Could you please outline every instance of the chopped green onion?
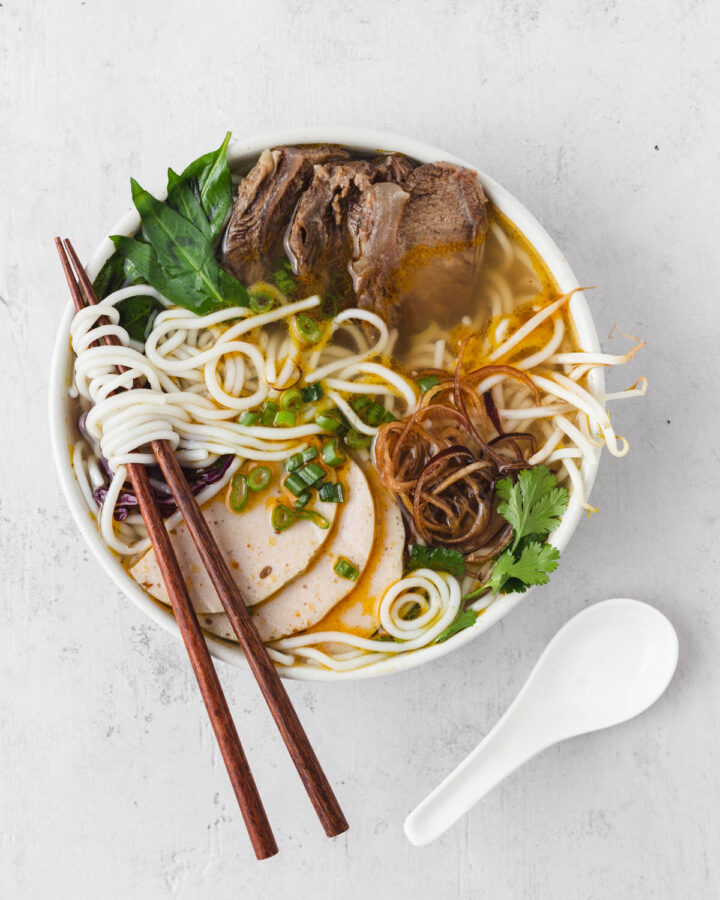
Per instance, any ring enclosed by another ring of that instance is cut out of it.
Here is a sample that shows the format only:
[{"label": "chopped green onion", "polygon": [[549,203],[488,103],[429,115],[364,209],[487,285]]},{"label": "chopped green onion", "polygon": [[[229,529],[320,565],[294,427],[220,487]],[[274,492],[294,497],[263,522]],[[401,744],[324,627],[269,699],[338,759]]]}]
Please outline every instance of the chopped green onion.
[{"label": "chopped green onion", "polygon": [[440,380],[437,375],[428,375],[417,379],[417,384],[421,392],[425,393],[431,388],[439,384]]},{"label": "chopped green onion", "polygon": [[243,473],[236,473],[233,478],[231,484],[230,505],[234,512],[241,512],[247,504],[249,495],[248,490],[248,479]]},{"label": "chopped green onion", "polygon": [[312,486],[324,478],[325,474],[325,469],[320,465],[316,463],[309,463],[299,470],[297,473],[307,486]]},{"label": "chopped green onion", "polygon": [[268,486],[272,478],[272,471],[268,466],[263,465],[254,467],[249,473],[247,480],[250,489],[256,492],[262,490]]},{"label": "chopped green onion", "polygon": [[350,429],[344,437],[344,441],[349,448],[354,450],[363,449],[369,446],[373,437],[360,432],[354,429]]},{"label": "chopped green onion", "polygon": [[279,409],[278,404],[273,401],[267,400],[262,406],[260,414],[260,424],[264,426],[270,426],[273,424],[275,416]]},{"label": "chopped green onion", "polygon": [[294,517],[293,511],[287,506],[283,504],[277,504],[273,510],[271,520],[273,529],[279,532],[287,529],[292,524]]},{"label": "chopped green onion", "polygon": [[323,335],[323,328],[313,319],[308,315],[304,314],[300,314],[295,317],[295,324],[300,337],[306,342],[310,344],[315,344],[319,342]]},{"label": "chopped green onion", "polygon": [[360,413],[364,409],[370,405],[372,401],[367,395],[362,395],[354,398],[350,403],[351,407],[355,412]]},{"label": "chopped green onion", "polygon": [[296,509],[294,514],[297,519],[309,519],[316,525],[326,531],[330,527],[330,523],[328,519],[314,509]]},{"label": "chopped green onion", "polygon": [[342,556],[337,559],[333,568],[337,575],[347,580],[356,581],[360,574],[359,569]]},{"label": "chopped green onion", "polygon": [[372,402],[364,411],[364,420],[369,426],[374,427],[380,425],[383,419],[383,415],[386,411],[382,405],[376,402]]},{"label": "chopped green onion", "polygon": [[283,393],[280,399],[280,407],[284,410],[298,411],[303,406],[303,401],[302,392],[296,388],[292,388]]},{"label": "chopped green onion", "polygon": [[328,465],[334,467],[341,465],[346,461],[347,457],[343,449],[338,444],[338,440],[334,438],[325,443],[322,448],[322,457],[324,462]]},{"label": "chopped green onion", "polygon": [[294,509],[301,509],[307,505],[310,501],[312,496],[310,490],[305,490],[298,496],[294,504]]},{"label": "chopped green onion", "polygon": [[292,274],[292,268],[288,260],[280,261],[278,270],[273,273],[272,277],[279,290],[286,294],[290,294],[295,290],[296,282]]},{"label": "chopped green onion", "polygon": [[240,425],[247,426],[251,426],[257,423],[260,417],[260,416],[257,412],[253,412],[245,411],[240,417],[238,421]]},{"label": "chopped green onion", "polygon": [[310,462],[318,457],[318,451],[316,445],[310,445],[301,454],[303,462],[307,463]]},{"label": "chopped green onion", "polygon": [[325,430],[330,432],[334,432],[343,435],[347,427],[344,417],[338,409],[330,409],[318,414],[315,419],[316,424]]},{"label": "chopped green onion", "polygon": [[318,493],[319,499],[325,502],[338,503],[344,502],[344,497],[342,485],[338,483],[327,482],[319,486]]},{"label": "chopped green onion", "polygon": [[307,491],[307,483],[302,479],[296,471],[295,473],[291,474],[285,479],[283,483],[286,489],[288,490],[297,497]]},{"label": "chopped green onion", "polygon": [[254,312],[259,314],[269,312],[275,305],[276,301],[274,297],[261,289],[250,291],[250,307]]},{"label": "chopped green onion", "polygon": [[297,471],[302,466],[304,461],[301,453],[297,452],[288,458],[285,462],[284,466],[286,471],[290,473]]},{"label": "chopped green onion", "polygon": [[312,402],[321,398],[324,396],[324,391],[320,382],[315,382],[300,389],[301,391],[303,401],[306,403]]},{"label": "chopped green onion", "polygon": [[333,292],[328,292],[322,296],[320,307],[320,314],[325,319],[332,319],[337,315],[338,309],[338,301],[336,296]]},{"label": "chopped green onion", "polygon": [[377,427],[382,423],[395,421],[396,417],[381,404],[376,401],[372,401],[368,396],[362,395],[351,400],[351,406],[364,422],[373,427]]},{"label": "chopped green onion", "polygon": [[275,415],[273,421],[273,425],[279,427],[294,427],[296,423],[296,413],[289,410],[279,410]]}]

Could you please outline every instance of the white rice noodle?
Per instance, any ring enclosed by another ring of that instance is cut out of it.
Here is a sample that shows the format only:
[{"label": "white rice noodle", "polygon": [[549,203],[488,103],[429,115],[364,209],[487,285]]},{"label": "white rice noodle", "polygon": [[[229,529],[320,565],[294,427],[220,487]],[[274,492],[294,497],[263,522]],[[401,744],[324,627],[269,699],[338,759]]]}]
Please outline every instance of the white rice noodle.
[{"label": "white rice noodle", "polygon": [[493,222],[491,226],[492,237],[496,239],[500,247],[503,257],[501,264],[497,267],[497,271],[502,274],[506,273],[511,266],[515,258],[515,251],[510,240],[501,227],[497,223]]},{"label": "white rice noodle", "polygon": [[94,515],[98,509],[98,505],[93,496],[93,488],[90,482],[89,473],[89,465],[86,461],[85,456],[85,452],[88,448],[85,440],[79,440],[73,445],[71,463],[82,493],[88,507]]},{"label": "white rice noodle", "polygon": [[310,361],[309,367],[305,374],[305,379],[308,384],[325,378],[329,375],[354,363],[361,363],[371,355],[377,356],[381,355],[386,351],[389,341],[389,332],[383,320],[377,315],[366,310],[352,308],[339,313],[333,320],[331,331],[331,335],[347,322],[353,320],[366,321],[377,329],[379,335],[375,345],[364,350],[357,354],[327,364],[316,369],[322,350],[318,350],[315,355]]},{"label": "white rice noodle", "polygon": [[[367,638],[343,632],[332,631],[311,633],[284,638],[269,645],[273,650],[320,664],[339,671],[357,668],[398,653],[404,653],[430,644],[451,624],[459,611],[461,600],[461,585],[454,576],[427,569],[420,569],[400,579],[386,589],[379,604],[379,622],[391,640]],[[330,656],[316,646],[330,643],[339,643],[361,652]],[[416,603],[420,610],[419,614],[409,621],[403,617]]]},{"label": "white rice noodle", "polygon": [[[120,523],[113,519],[114,507],[126,477],[127,463],[150,464],[156,462],[149,445],[156,440],[168,440],[182,465],[196,467],[211,465],[221,453],[235,455],[232,472],[245,460],[281,461],[305,446],[308,437],[322,433],[309,409],[294,427],[244,426],[237,421],[238,412],[259,407],[269,395],[297,379],[297,369],[303,366],[302,351],[289,337],[263,328],[319,304],[316,296],[251,317],[246,308],[233,308],[198,317],[184,309],[167,308],[157,316],[143,353],[131,346],[127,333],[120,325],[115,302],[138,293],[159,297],[152,289],[141,291],[122,289],[100,303],[76,313],[70,330],[76,355],[74,391],[90,403],[85,427],[114,474],[99,520],[100,529],[109,547],[125,555],[142,552],[149,544],[140,516],[133,513]],[[382,394],[391,412],[401,400],[411,410],[417,401],[414,387],[388,367],[369,361],[387,348],[389,333],[379,317],[362,310],[347,310],[335,319],[337,327],[345,328],[361,352],[355,355],[345,347],[335,347],[336,359],[330,366],[338,371],[337,389],[329,392],[354,426],[365,433],[377,433],[359,419],[341,394]],[[93,488],[105,483],[103,475],[81,440],[73,448],[73,464],[87,507],[97,515],[98,506],[92,495]],[[379,339],[371,346],[355,320],[372,324],[378,329]],[[99,338],[113,335],[121,344],[90,346]],[[207,499],[222,487],[222,483],[205,490],[198,499]],[[382,380],[382,384],[366,384],[367,376]],[[252,342],[239,339],[253,331]],[[109,324],[97,325],[103,315]],[[173,528],[180,516],[167,522]],[[312,349],[306,352],[315,357],[319,351]],[[118,373],[118,364],[128,370]]]}]

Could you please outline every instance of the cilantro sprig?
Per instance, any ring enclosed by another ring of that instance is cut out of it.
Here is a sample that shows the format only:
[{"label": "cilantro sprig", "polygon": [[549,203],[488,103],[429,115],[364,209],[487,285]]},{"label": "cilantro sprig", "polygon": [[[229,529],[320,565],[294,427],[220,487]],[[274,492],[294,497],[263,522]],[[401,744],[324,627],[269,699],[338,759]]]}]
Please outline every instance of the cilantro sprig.
[{"label": "cilantro sprig", "polygon": [[550,544],[534,541],[524,545],[521,550],[515,552],[511,549],[504,551],[498,559],[487,584],[494,593],[522,593],[532,586],[548,583],[550,573],[556,569],[559,561],[559,550]]},{"label": "cilantro sprig", "polygon": [[558,485],[555,475],[545,466],[540,465],[521,471],[515,483],[509,478],[501,479],[497,485],[497,494],[503,499],[496,510],[514,528],[513,543],[498,557],[490,578],[483,587],[490,587],[493,593],[520,593],[526,591],[528,587],[547,583],[549,574],[557,568],[560,552],[545,540],[557,528],[568,504],[569,496],[565,487]]},{"label": "cilantro sprig", "polygon": [[446,629],[441,632],[439,636],[435,639],[434,643],[441,643],[447,640],[455,634],[473,625],[476,621],[479,615],[478,611],[471,609],[463,610],[461,609],[456,617]]},{"label": "cilantro sprig", "polygon": [[497,512],[514,527],[514,536],[513,549],[517,549],[521,540],[530,535],[537,535],[538,541],[543,541],[558,525],[568,505],[568,491],[563,487],[558,485],[555,475],[544,465],[539,465],[520,472],[515,483],[509,478],[504,478],[499,481],[496,488],[497,493],[504,501],[498,505]]},{"label": "cilantro sprig", "polygon": [[461,577],[465,571],[465,563],[462,555],[458,550],[441,547],[433,547],[414,544],[409,547],[409,558],[406,570],[410,571],[420,568],[429,568],[434,570],[447,572],[457,577]]},{"label": "cilantro sprig", "polygon": [[[498,513],[513,527],[512,543],[498,556],[489,578],[463,600],[468,601],[489,589],[494,593],[522,593],[532,586],[548,583],[549,575],[558,567],[559,551],[546,540],[557,527],[568,506],[569,496],[565,487],[559,485],[554,474],[544,464],[520,471],[516,481],[508,477],[498,481],[496,491],[501,500],[497,508]],[[409,549],[408,571],[423,567],[447,572],[460,578],[465,572],[465,563],[461,553],[453,549],[412,545]],[[466,609],[462,606],[452,623],[436,638],[435,643],[440,643],[474,624],[479,613],[475,610]]]}]

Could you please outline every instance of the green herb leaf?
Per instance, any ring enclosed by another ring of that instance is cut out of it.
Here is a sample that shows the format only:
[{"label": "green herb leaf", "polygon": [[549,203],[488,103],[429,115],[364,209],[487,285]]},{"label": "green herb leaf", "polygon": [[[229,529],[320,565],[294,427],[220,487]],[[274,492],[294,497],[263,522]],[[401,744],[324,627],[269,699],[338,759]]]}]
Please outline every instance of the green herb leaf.
[{"label": "green herb leaf", "polygon": [[219,287],[221,295],[225,301],[225,305],[247,307],[250,303],[249,295],[245,287],[236,279],[221,267],[218,266],[219,272]]},{"label": "green herb leaf", "polygon": [[226,157],[226,152],[230,136],[229,132],[220,148],[195,160],[179,175],[172,170],[168,171],[168,198],[166,203],[160,202],[131,178],[133,200],[142,220],[142,231],[133,238],[113,236],[116,252],[104,265],[96,280],[98,295],[103,297],[125,284],[144,282],[153,286],[170,301],[197,314],[205,314],[226,306],[249,306],[249,298],[245,287],[220,266],[215,258],[213,245],[223,228],[232,204],[232,181]]},{"label": "green herb leaf", "polygon": [[168,191],[167,204],[196,227],[211,244],[214,238],[206,216],[195,193],[187,182],[182,180],[180,176],[168,169]]},{"label": "green herb leaf", "polygon": [[453,622],[436,638],[434,643],[442,643],[457,633],[473,625],[476,621],[479,613],[475,610],[469,609],[460,612]]},{"label": "green herb leaf", "polygon": [[208,297],[201,284],[191,278],[174,278],[168,275],[159,263],[154,250],[149,244],[124,236],[111,236],[112,241],[120,254],[133,265],[144,281],[152,286],[171,302],[188,309],[200,316],[218,309],[218,302]]},{"label": "green herb leaf", "polygon": [[[181,287],[176,296],[187,286],[192,298],[187,302],[172,298],[177,303],[196,312],[204,312],[230,305],[248,305],[249,300],[246,289],[235,279],[217,264],[211,244],[198,228],[170,207],[160,202],[131,178],[133,200],[143,221],[143,230],[154,252],[156,261],[166,276],[165,281],[175,279]],[[204,303],[201,310],[197,309],[197,295],[203,295],[209,303]],[[133,257],[132,261],[137,267],[137,262]]]},{"label": "green herb leaf", "polygon": [[196,275],[203,281],[208,295],[222,302],[217,283],[218,279],[217,266],[210,243],[194,225],[169,206],[158,200],[131,178],[131,186],[133,202],[142,219],[143,232],[154,249],[159,263],[170,276]]},{"label": "green herb leaf", "polygon": [[208,223],[211,243],[215,241],[222,231],[232,204],[232,181],[226,155],[231,134],[229,131],[219,148],[196,159],[179,175],[169,173],[168,194],[181,183],[187,185],[195,195]]},{"label": "green herb leaf", "polygon": [[415,544],[409,547],[409,562],[407,567],[408,571],[426,567],[435,570],[448,572],[456,577],[462,576],[465,571],[465,564],[461,553],[457,550],[440,547],[429,547]]},{"label": "green herb leaf", "polygon": [[93,283],[93,287],[98,298],[101,300],[122,287],[125,283],[125,261],[122,256],[117,253],[113,253],[105,262]]},{"label": "green herb leaf", "polygon": [[546,466],[540,465],[519,472],[516,484],[509,478],[501,479],[497,485],[497,493],[504,501],[498,505],[498,512],[515,528],[515,539],[513,547],[517,548],[521,538],[531,534],[536,535],[542,540],[559,525],[560,519],[568,505],[568,492],[564,487],[558,486],[556,477]]},{"label": "green herb leaf", "polygon": [[488,584],[496,595],[501,590],[505,593],[522,592],[530,586],[548,583],[548,574],[556,570],[559,559],[559,551],[549,543],[532,542],[525,545],[517,559],[511,549],[506,550],[497,560]]},{"label": "green herb leaf", "polygon": [[114,305],[120,314],[119,323],[128,333],[131,339],[143,343],[150,333],[156,316],[164,307],[153,297],[143,296],[125,298]]}]

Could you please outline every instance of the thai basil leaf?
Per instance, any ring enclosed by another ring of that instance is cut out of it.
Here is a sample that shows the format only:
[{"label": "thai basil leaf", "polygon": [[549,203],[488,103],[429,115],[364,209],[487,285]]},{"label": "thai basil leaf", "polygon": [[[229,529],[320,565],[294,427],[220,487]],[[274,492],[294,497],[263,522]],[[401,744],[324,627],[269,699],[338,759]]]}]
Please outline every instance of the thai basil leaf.
[{"label": "thai basil leaf", "polygon": [[167,204],[196,227],[211,244],[213,237],[209,223],[197,197],[187,182],[182,181],[179,176],[170,169],[168,173],[168,191]]},{"label": "thai basil leaf", "polygon": [[198,286],[189,278],[174,278],[169,276],[160,265],[154,250],[150,245],[124,236],[111,236],[111,239],[122,256],[129,260],[145,281],[152,286],[171,302],[188,309],[197,314],[205,314],[218,309],[218,302],[208,297],[203,285]]},{"label": "thai basil leaf", "polygon": [[179,183],[186,183],[196,196],[209,224],[212,243],[220,235],[232,205],[232,180],[226,157],[226,153],[231,135],[228,131],[221,146],[216,150],[202,156],[191,163],[179,176],[174,173],[169,174],[168,191]]},{"label": "thai basil leaf", "polygon": [[128,297],[118,302],[115,307],[120,313],[119,323],[128,333],[131,339],[144,343],[152,329],[155,318],[159,312],[163,309],[163,305],[154,298],[147,296]]},{"label": "thai basil leaf", "polygon": [[135,180],[131,178],[131,185],[133,201],[142,219],[143,232],[154,250],[158,261],[168,275],[177,276],[196,274],[206,285],[208,295],[221,302],[222,298],[217,287],[218,267],[210,244],[198,229],[181,215],[143,189]]},{"label": "thai basil leaf", "polygon": [[221,293],[227,302],[226,305],[248,307],[250,304],[250,297],[245,287],[236,279],[220,266],[219,269],[219,285]]},{"label": "thai basil leaf", "polygon": [[171,302],[188,309],[197,314],[205,314],[226,306],[249,306],[249,296],[244,286],[220,266],[215,257],[213,246],[221,232],[232,205],[232,182],[226,158],[226,152],[230,137],[229,132],[221,147],[193,162],[179,175],[170,169],[168,173],[168,198],[166,203],[160,202],[131,178],[133,200],[141,218],[142,228],[134,237],[112,236],[117,251],[104,265],[96,280],[99,295],[104,296],[124,285],[142,282],[150,284]]},{"label": "thai basil leaf", "polygon": [[145,279],[129,259],[125,258],[116,250],[103,265],[93,284],[96,295],[101,300],[123,287],[145,283]]},{"label": "thai basil leaf", "polygon": [[106,261],[100,270],[93,283],[93,287],[98,298],[101,300],[110,294],[119,289],[125,284],[125,270],[123,257],[117,253],[113,253]]},{"label": "thai basil leaf", "polygon": [[174,277],[169,275],[160,264],[152,246],[134,239],[123,236],[110,237],[117,249],[134,267],[146,283],[150,284],[172,303],[185,308],[199,315],[203,315],[229,305],[249,306],[249,298],[244,287],[222,269],[218,267],[218,289],[225,299],[220,302],[208,296],[205,282],[193,274],[182,277]]},{"label": "thai basil leaf", "polygon": [[[183,285],[187,285],[194,297],[204,294],[211,305],[203,304],[204,312],[230,305],[248,305],[249,301],[245,288],[217,264],[211,244],[198,228],[173,209],[159,201],[131,180],[134,202],[142,218],[144,232],[154,252],[156,262],[168,280],[175,279]],[[191,299],[186,302],[176,298],[179,292],[175,290],[172,297],[161,290],[172,301],[196,311],[197,299]]]}]

